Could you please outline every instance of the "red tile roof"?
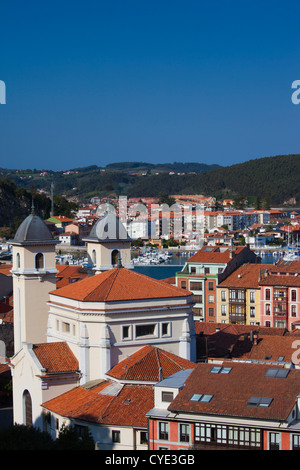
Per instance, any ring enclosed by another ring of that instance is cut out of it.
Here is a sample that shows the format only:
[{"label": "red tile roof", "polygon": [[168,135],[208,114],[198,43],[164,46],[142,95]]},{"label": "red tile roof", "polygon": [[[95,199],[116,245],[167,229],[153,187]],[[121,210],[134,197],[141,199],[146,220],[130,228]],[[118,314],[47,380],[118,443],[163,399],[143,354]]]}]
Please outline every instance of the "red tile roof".
[{"label": "red tile roof", "polygon": [[262,272],[270,268],[270,265],[264,264],[254,264],[248,263],[239,267],[223,281],[218,285],[218,288],[226,287],[226,288],[230,287],[251,288],[259,288],[259,280]]},{"label": "red tile roof", "polygon": [[270,272],[274,272],[296,273],[300,273],[300,260],[287,261],[283,260],[279,260],[278,263],[277,262],[275,266],[270,265]]},{"label": "red tile roof", "polygon": [[[175,398],[168,408],[172,412],[204,413],[209,415],[272,420],[286,420],[290,414],[299,394],[300,369],[288,369],[288,374],[286,378],[270,378],[265,375],[270,366],[261,364],[231,363],[227,362],[222,364],[232,368],[228,374],[210,373],[213,364],[205,363],[199,363],[196,368],[190,375],[186,381],[183,389]],[[247,406],[249,400],[252,396],[259,397],[271,398],[273,402],[267,407],[261,407]],[[194,393],[212,395],[212,399],[207,403],[189,401]]]},{"label": "red tile roof", "polygon": [[272,286],[279,286],[296,287],[300,287],[300,276],[296,276],[284,275],[283,276],[277,275],[269,275],[267,276],[262,278],[260,282],[259,281],[259,285]]},{"label": "red tile roof", "polygon": [[57,289],[69,284],[85,278],[88,277],[88,273],[80,266],[75,266],[66,264],[64,265],[57,265],[56,267],[58,271],[56,275],[57,281],[56,280],[56,285]]},{"label": "red tile roof", "polygon": [[196,367],[194,363],[166,351],[150,345],[147,345],[119,363],[110,370],[107,374],[109,376],[119,380],[142,381],[147,381],[156,382],[163,378],[165,378],[180,370]]},{"label": "red tile roof", "polygon": [[[224,250],[224,246],[222,249],[218,246],[214,247],[207,247],[205,246],[190,258],[186,261],[189,263],[227,263],[231,260],[231,251],[229,248]],[[246,247],[237,247],[233,249],[233,253],[236,255],[240,253]]]},{"label": "red tile roof", "polygon": [[[254,325],[249,325],[227,324],[202,322],[196,321],[195,328],[197,339],[197,356],[198,360],[208,358],[223,358],[238,359],[242,357],[246,357],[247,354],[251,354],[252,349],[255,348],[254,341],[254,334],[258,337],[259,344],[262,337],[266,338],[270,337],[271,339],[264,342],[271,345],[274,337],[274,344],[280,345],[281,353],[278,352],[278,356],[283,355],[284,343],[280,343],[280,338],[284,338],[288,334],[286,329],[282,328],[271,328]],[[288,362],[293,351],[291,350],[287,360]],[[262,358],[263,352],[259,356],[264,360],[266,353]],[[264,351],[263,348],[259,350]]]},{"label": "red tile roof", "polygon": [[243,325],[226,323],[203,322],[199,321],[195,321],[195,329],[196,335],[209,335],[214,334],[220,330],[221,330],[232,335],[241,335],[247,333],[251,331],[257,331],[261,335],[278,335],[282,336],[286,334],[287,330],[284,328],[278,328],[266,327],[255,325]]},{"label": "red tile roof", "polygon": [[105,394],[105,390],[112,382],[107,381],[90,389],[82,387],[77,387],[57,397],[42,404],[43,407],[62,416],[79,420],[83,420],[99,424],[126,426],[130,426],[147,427],[146,413],[154,407],[154,392],[152,386],[144,385],[124,385],[118,394],[114,396]]},{"label": "red tile roof", "polygon": [[11,276],[11,274],[12,264],[0,263],[0,274],[3,274],[7,276]]},{"label": "red tile roof", "polygon": [[295,337],[293,335],[281,336],[265,336],[259,335],[257,342],[257,344],[253,344],[252,348],[244,354],[239,356],[239,359],[253,360],[266,361],[278,361],[278,358],[282,358],[280,362],[294,362],[292,357],[295,352],[295,348],[292,346],[295,341]]},{"label": "red tile roof", "polygon": [[53,343],[42,343],[33,345],[33,351],[42,366],[46,371],[48,373],[69,372],[78,371],[79,367],[78,361],[70,349],[66,342],[55,342]]},{"label": "red tile roof", "polygon": [[51,294],[80,301],[95,302],[126,301],[135,300],[164,298],[183,297],[191,296],[190,292],[171,285],[163,281],[157,280],[128,269],[123,268],[115,268],[99,274],[50,292]]}]

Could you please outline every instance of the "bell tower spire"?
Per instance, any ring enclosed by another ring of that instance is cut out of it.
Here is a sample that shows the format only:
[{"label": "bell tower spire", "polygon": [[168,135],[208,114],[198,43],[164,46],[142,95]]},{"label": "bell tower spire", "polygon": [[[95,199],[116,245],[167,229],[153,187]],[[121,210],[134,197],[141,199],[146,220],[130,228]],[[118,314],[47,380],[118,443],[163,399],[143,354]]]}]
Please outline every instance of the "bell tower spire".
[{"label": "bell tower spire", "polygon": [[31,213],[21,224],[17,230],[14,239],[8,242],[12,245],[13,257],[13,265],[12,269],[13,283],[14,309],[14,341],[15,353],[19,351],[22,347],[22,342],[37,343],[46,342],[47,334],[48,309],[47,304],[49,291],[55,289],[56,285],[56,279],[55,246],[57,242],[53,237],[46,223],[39,217],[35,213],[34,204],[32,200]]}]

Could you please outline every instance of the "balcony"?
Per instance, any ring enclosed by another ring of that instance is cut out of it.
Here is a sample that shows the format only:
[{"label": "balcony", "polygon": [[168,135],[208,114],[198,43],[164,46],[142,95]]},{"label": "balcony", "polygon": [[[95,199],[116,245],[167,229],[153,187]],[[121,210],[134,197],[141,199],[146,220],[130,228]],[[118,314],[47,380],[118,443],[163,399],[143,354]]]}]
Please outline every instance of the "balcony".
[{"label": "balcony", "polygon": [[230,323],[241,324],[246,324],[246,314],[242,313],[229,313],[229,321]]},{"label": "balcony", "polygon": [[287,299],[284,301],[275,301],[273,305],[273,313],[274,317],[287,317],[288,313],[288,308]]}]

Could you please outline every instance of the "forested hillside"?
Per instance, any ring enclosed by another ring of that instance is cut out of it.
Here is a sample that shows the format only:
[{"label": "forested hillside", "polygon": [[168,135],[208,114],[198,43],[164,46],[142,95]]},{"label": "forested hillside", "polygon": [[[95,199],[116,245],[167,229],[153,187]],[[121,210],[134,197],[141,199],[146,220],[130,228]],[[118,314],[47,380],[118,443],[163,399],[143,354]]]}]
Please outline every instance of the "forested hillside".
[{"label": "forested hillside", "polygon": [[147,179],[136,182],[129,191],[130,195],[136,197],[141,195],[150,196],[156,195],[163,188],[169,194],[181,193],[184,194],[200,194],[213,195],[219,198],[237,194],[241,194],[247,197],[251,196],[254,197],[269,198],[272,204],[281,204],[293,197],[300,203],[300,155],[287,155],[262,158],[214,170],[196,175],[172,176],[166,175],[152,176]]},{"label": "forested hillside", "polygon": [[[25,218],[30,214],[33,200],[35,212],[42,218],[45,219],[49,218],[51,209],[51,200],[44,194],[39,194],[32,187],[31,191],[21,187],[17,187],[14,181],[10,181],[7,177],[0,179],[0,236],[13,236],[16,229]],[[69,202],[62,196],[56,195],[54,198],[54,207],[55,213],[71,217],[73,215],[72,211],[77,209],[77,205]],[[8,227],[9,231],[4,230]]]},{"label": "forested hillside", "polygon": [[[296,204],[300,204],[300,155],[295,155],[283,155],[250,160],[244,163],[219,168],[201,164],[180,163],[155,165],[141,162],[124,162],[111,164],[104,168],[95,165],[87,167],[73,169],[67,172],[58,171],[24,170],[0,170],[0,174],[15,182],[16,187],[31,191],[32,187],[42,189],[50,194],[51,183],[54,182],[54,194],[77,198],[80,204],[89,202],[92,196],[107,197],[116,197],[120,195],[126,195],[130,197],[140,197],[144,196],[157,197],[168,194],[203,194],[218,198],[242,196],[249,198],[268,199],[272,205],[280,205],[295,200]],[[25,196],[16,192],[19,203],[23,208]],[[17,214],[19,209],[15,212],[14,203],[6,209]]]}]

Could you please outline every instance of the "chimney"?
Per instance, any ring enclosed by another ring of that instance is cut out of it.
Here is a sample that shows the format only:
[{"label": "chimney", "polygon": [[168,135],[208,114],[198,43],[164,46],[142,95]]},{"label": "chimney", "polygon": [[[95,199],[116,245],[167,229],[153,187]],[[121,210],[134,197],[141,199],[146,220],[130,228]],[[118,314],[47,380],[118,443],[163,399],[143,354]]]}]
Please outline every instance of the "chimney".
[{"label": "chimney", "polygon": [[258,336],[259,335],[255,334],[253,336],[253,344],[256,345],[257,345]]}]

